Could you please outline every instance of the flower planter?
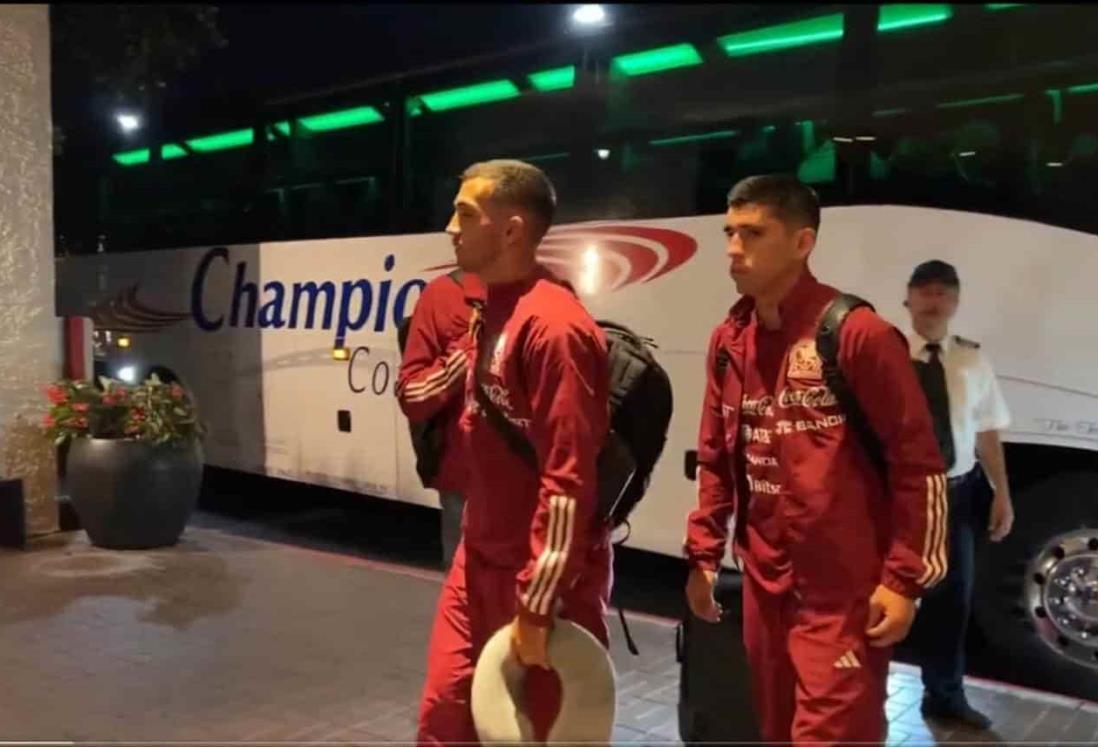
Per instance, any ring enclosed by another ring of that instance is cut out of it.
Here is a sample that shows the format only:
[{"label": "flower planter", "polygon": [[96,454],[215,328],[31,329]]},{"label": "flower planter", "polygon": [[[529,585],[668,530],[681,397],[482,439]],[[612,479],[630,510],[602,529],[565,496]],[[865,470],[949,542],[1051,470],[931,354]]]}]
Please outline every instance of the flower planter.
[{"label": "flower planter", "polygon": [[72,440],[67,462],[68,483],[72,504],[93,545],[115,549],[139,549],[169,546],[177,542],[197,502],[203,469],[202,449],[196,440],[157,446],[147,441],[120,439],[78,438]]}]

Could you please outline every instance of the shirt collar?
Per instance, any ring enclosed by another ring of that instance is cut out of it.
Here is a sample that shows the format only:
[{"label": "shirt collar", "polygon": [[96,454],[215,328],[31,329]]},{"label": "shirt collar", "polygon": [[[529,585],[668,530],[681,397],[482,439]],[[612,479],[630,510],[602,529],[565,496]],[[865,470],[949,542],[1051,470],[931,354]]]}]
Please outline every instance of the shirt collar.
[{"label": "shirt collar", "polygon": [[[915,359],[923,359],[927,356],[926,345],[930,342],[915,330],[908,337],[911,357]],[[941,353],[943,356],[949,353],[953,344],[953,337],[947,333],[945,337],[939,341],[941,348]]]}]

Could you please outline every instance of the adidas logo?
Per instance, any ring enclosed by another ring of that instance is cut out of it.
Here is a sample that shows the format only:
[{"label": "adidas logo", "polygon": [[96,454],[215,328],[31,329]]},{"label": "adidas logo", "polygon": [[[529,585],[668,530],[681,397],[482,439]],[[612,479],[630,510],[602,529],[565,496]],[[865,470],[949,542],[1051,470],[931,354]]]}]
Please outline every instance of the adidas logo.
[{"label": "adidas logo", "polygon": [[859,668],[861,667],[861,663],[853,652],[854,651],[848,651],[834,663],[834,668],[850,669]]}]

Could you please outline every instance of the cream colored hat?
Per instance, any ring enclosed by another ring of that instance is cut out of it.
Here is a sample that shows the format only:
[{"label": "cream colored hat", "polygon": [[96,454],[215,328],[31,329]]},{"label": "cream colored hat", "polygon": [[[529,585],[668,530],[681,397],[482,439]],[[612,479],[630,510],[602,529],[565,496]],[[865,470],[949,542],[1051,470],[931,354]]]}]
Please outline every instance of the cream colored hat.
[{"label": "cream colored hat", "polygon": [[[561,682],[561,706],[557,717],[548,734],[548,744],[564,744],[584,742],[609,744],[612,734],[616,701],[614,668],[607,651],[590,632],[570,621],[557,619],[548,641],[548,657]],[[471,709],[477,734],[482,744],[537,744],[531,723],[522,710],[522,680],[526,669],[512,656],[509,624],[496,632],[485,646],[478,660],[472,684]]]}]

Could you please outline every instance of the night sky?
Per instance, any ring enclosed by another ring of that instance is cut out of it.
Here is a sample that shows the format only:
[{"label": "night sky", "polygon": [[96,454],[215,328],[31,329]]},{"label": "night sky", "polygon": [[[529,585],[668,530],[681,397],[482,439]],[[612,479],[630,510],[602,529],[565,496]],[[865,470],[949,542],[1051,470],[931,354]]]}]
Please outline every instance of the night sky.
[{"label": "night sky", "polygon": [[[376,76],[407,71],[554,39],[565,40],[571,32],[570,16],[577,4],[490,4],[444,5],[423,3],[346,5],[319,3],[306,4],[221,4],[218,24],[229,46],[209,53],[198,67],[169,81],[166,113],[189,118],[213,110],[247,109],[251,104],[351,83]],[[74,76],[63,49],[54,49],[54,119],[59,125],[93,131],[111,122],[113,106]],[[690,13],[691,5],[606,5],[616,29],[649,24],[671,14]]]}]

